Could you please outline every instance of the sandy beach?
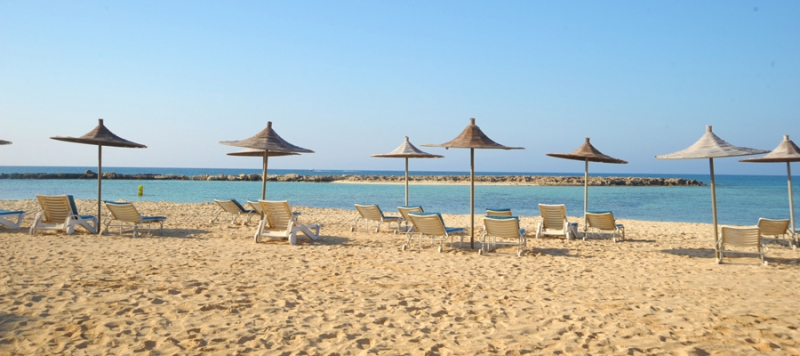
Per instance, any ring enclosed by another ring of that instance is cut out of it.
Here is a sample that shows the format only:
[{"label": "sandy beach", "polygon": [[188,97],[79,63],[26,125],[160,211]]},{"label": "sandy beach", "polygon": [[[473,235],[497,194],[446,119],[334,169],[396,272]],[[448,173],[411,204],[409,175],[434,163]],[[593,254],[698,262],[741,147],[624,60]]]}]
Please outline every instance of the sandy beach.
[{"label": "sandy beach", "polygon": [[[136,202],[142,214],[168,216],[163,235],[145,233],[137,238],[114,233],[97,237],[82,230],[71,236],[58,233],[27,234],[38,208],[34,200],[0,201],[0,208],[28,211],[21,230],[0,229],[0,354],[270,354],[293,355],[429,354],[433,355],[492,354],[673,354],[677,355],[800,354],[800,318],[797,311],[800,252],[768,240],[768,266],[761,266],[753,253],[715,265],[710,224],[624,220],[628,241],[613,243],[610,239],[570,240],[532,237],[538,217],[522,216],[522,226],[528,230],[530,252],[521,258],[513,255],[480,256],[468,248],[433,251],[400,251],[405,238],[384,228],[380,233],[349,232],[356,211],[297,207],[304,222],[323,224],[321,241],[290,246],[286,241],[254,244],[255,218],[247,225],[230,225],[225,221],[209,223],[217,207],[211,203]],[[469,216],[443,214],[448,226],[468,226]],[[78,200],[81,213],[94,211],[94,200]]]}]

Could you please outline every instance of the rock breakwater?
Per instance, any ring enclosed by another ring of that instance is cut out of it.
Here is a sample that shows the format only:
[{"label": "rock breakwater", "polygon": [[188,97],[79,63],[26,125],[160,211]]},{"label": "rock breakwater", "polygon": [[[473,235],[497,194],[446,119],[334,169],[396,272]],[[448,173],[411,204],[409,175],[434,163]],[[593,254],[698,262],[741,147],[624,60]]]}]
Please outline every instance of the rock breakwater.
[{"label": "rock breakwater", "polygon": [[[404,182],[404,177],[395,175],[308,175],[289,174],[285,175],[267,175],[267,181],[290,182],[307,182],[328,183],[332,182],[349,183],[382,183],[391,184]],[[484,184],[545,186],[579,186],[584,184],[584,176],[545,176],[523,175],[491,176],[480,175],[475,177],[476,183]],[[674,178],[640,177],[615,177],[589,177],[589,185],[594,186],[704,186],[703,182],[694,179]],[[120,174],[112,172],[105,172],[102,179],[115,180],[181,180],[204,181],[261,181],[261,174],[215,175],[203,175],[187,176],[183,175],[137,174]],[[0,179],[96,179],[98,174],[89,170],[82,174],[78,173],[0,173]],[[440,184],[469,184],[469,177],[462,175],[415,175],[409,177],[409,181],[417,183]]]}]

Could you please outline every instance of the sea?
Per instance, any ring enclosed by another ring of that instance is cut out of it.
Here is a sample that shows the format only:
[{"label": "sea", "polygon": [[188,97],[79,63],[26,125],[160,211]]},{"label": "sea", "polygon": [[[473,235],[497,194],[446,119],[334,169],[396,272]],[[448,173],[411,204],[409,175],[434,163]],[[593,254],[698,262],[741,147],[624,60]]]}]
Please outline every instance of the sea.
[{"label": "sea", "polygon": [[[616,174],[590,173],[594,176],[658,177],[695,179],[707,184],[701,187],[677,187],[589,186],[588,211],[612,211],[617,218],[656,221],[712,223],[712,215],[709,174]],[[790,212],[786,175],[716,175],[718,220],[721,224],[754,225],[759,218],[788,219]],[[193,202],[208,202],[214,199],[236,199],[241,202],[260,199],[261,182],[244,181],[114,180],[103,180],[101,197],[105,200]],[[386,212],[396,212],[396,207],[404,205],[404,184],[362,184],[279,182],[267,182],[267,200],[288,200],[293,205],[354,210],[354,204],[377,204]],[[565,204],[569,216],[583,216],[583,186],[535,186],[475,185],[475,212],[480,213],[488,208],[509,208],[517,215],[524,217],[539,216],[538,203]],[[0,210],[3,200],[33,199],[36,194],[54,195],[70,194],[79,199],[97,199],[97,180],[44,180],[2,179],[0,183]],[[411,183],[409,190],[409,205],[422,206],[426,211],[454,214],[468,214],[470,205],[469,185],[423,185]],[[204,174],[217,175],[261,174],[260,169],[176,168],[104,167],[102,171],[124,174],[170,174],[191,176]],[[331,175],[404,175],[403,171],[336,170],[297,170],[273,169],[268,174]],[[0,166],[0,173],[82,173],[88,170],[96,171],[96,167],[70,167]],[[528,175],[581,176],[575,173],[501,172],[476,172],[476,175]],[[413,171],[411,175],[468,175],[468,172]],[[800,188],[793,186],[795,206],[800,200]],[[138,187],[143,186],[143,196],[138,196]]]}]

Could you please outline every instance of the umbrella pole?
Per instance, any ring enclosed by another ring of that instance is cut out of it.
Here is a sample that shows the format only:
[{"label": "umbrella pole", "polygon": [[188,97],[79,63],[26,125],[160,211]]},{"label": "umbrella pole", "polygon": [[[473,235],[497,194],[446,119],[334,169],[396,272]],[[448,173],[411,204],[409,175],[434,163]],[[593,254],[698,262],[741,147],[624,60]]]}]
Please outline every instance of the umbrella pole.
[{"label": "umbrella pole", "polygon": [[712,205],[713,224],[714,230],[715,255],[718,260],[719,258],[719,246],[716,246],[716,243],[719,237],[718,231],[717,214],[717,209],[715,187],[715,176],[714,169],[713,158],[709,158],[710,166],[711,187]]},{"label": "umbrella pole", "polygon": [[409,158],[405,156],[405,206],[409,206],[409,194],[408,196],[409,186]]},{"label": "umbrella pole", "polygon": [[470,148],[470,228],[470,248],[474,250],[474,226],[475,228],[474,219],[474,148]]},{"label": "umbrella pole", "polygon": [[100,235],[101,211],[101,203],[102,169],[102,145],[98,145],[98,187],[97,210],[97,218],[96,233]]},{"label": "umbrella pole", "polygon": [[265,200],[266,184],[267,179],[268,159],[268,152],[266,149],[263,160],[262,175],[262,189],[261,200]]},{"label": "umbrella pole", "polygon": [[796,230],[794,218],[794,213],[792,185],[791,164],[790,162],[787,162],[788,187],[789,195],[790,214],[793,249],[797,244],[795,232]]},{"label": "umbrella pole", "polygon": [[583,229],[584,233],[584,237],[586,236],[587,226],[587,220],[586,213],[588,209],[588,172],[589,164],[588,157],[585,161],[584,194],[584,224]]}]

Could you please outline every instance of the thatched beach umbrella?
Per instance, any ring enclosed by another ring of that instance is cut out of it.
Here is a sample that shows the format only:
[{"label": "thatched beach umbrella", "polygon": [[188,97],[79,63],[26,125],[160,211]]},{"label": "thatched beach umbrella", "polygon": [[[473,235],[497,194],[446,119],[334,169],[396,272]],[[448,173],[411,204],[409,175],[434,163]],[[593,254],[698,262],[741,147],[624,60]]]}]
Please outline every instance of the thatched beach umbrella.
[{"label": "thatched beach umbrella", "polygon": [[786,162],[787,168],[787,172],[790,214],[793,248],[795,248],[797,244],[796,235],[796,228],[794,218],[792,185],[791,162],[800,162],[800,148],[790,140],[788,135],[784,135],[783,141],[771,152],[763,157],[740,160],[740,162],[768,163],[773,162]]},{"label": "thatched beach umbrella", "polygon": [[589,162],[595,162],[619,164],[627,164],[628,162],[623,160],[611,157],[604,154],[591,145],[589,136],[587,137],[585,143],[575,150],[569,153],[546,153],[549,156],[560,158],[584,161],[585,163],[584,188],[584,233],[586,232],[587,226],[586,213],[588,209],[588,178]]},{"label": "thatched beach umbrella", "polygon": [[0,145],[8,145],[12,143],[13,142],[2,140],[0,140]]},{"label": "thatched beach umbrella", "polygon": [[390,158],[405,158],[405,205],[409,206],[408,191],[409,163],[409,158],[441,158],[444,156],[431,154],[420,150],[412,144],[411,144],[407,135],[405,139],[404,143],[390,153],[382,154],[377,154],[371,155],[371,157]]},{"label": "thatched beach umbrella", "polygon": [[[764,150],[734,146],[715,135],[712,131],[712,127],[706,125],[706,132],[699,140],[689,147],[683,150],[673,153],[656,156],[657,159],[709,159],[711,184],[712,209],[714,232],[714,242],[719,238],[718,230],[716,202],[714,164],[712,159],[716,158],[733,157],[760,154],[770,152]],[[717,258],[719,257],[717,251]]]},{"label": "thatched beach umbrella", "polygon": [[77,137],[65,137],[59,136],[51,137],[51,139],[69,142],[96,145],[98,146],[98,170],[97,174],[98,184],[97,213],[97,229],[96,233],[100,234],[101,218],[101,197],[102,175],[102,146],[129,148],[146,148],[147,146],[120,138],[105,127],[103,123],[103,119],[98,119],[98,125],[92,130],[83,136]]},{"label": "thatched beach umbrella", "polygon": [[486,136],[482,131],[475,123],[475,119],[471,117],[470,124],[456,138],[448,142],[441,144],[425,144],[421,146],[430,147],[443,147],[447,149],[452,148],[470,148],[470,221],[471,225],[470,234],[470,247],[474,249],[474,232],[475,228],[474,219],[474,149],[502,149],[506,150],[517,149],[525,149],[521,147],[509,147],[495,142]]},{"label": "thatched beach umbrella", "polygon": [[264,152],[263,159],[262,186],[262,192],[261,199],[264,200],[265,196],[268,164],[268,157],[273,153],[314,153],[314,151],[296,146],[289,143],[283,139],[273,130],[271,121],[269,121],[266,128],[252,137],[244,140],[234,141],[221,141],[220,144],[232,146],[256,149]]}]

